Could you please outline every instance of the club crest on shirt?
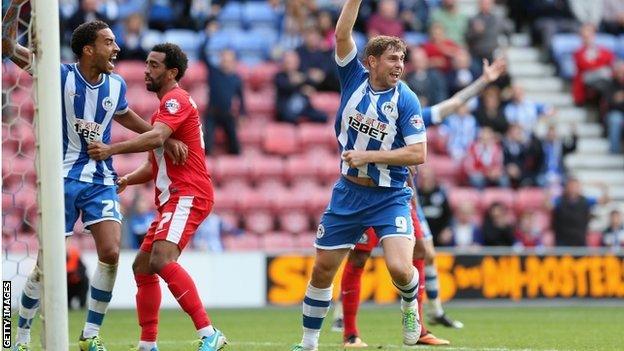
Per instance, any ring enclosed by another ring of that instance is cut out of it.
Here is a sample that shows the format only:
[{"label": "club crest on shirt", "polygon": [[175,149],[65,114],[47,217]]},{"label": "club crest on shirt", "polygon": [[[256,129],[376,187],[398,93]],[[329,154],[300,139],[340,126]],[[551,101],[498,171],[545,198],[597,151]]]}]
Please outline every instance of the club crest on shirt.
[{"label": "club crest on shirt", "polygon": [[417,132],[421,132],[423,131],[425,127],[424,122],[421,116],[419,115],[415,115],[410,118],[410,122],[414,128]]},{"label": "club crest on shirt", "polygon": [[383,103],[381,107],[381,109],[384,114],[384,115],[389,116],[394,115],[394,113],[396,109],[396,105],[395,103],[391,101],[386,101],[388,102]]},{"label": "club crest on shirt", "polygon": [[177,99],[173,98],[174,99],[170,99],[165,102],[165,108],[170,112],[168,113],[174,114],[180,109],[180,105]]},{"label": "club crest on shirt", "polygon": [[106,111],[110,111],[112,110],[114,106],[113,106],[114,104],[111,98],[109,97],[105,97],[102,101],[102,106]]},{"label": "club crest on shirt", "polygon": [[323,225],[324,224],[319,224],[316,235],[317,238],[319,239],[323,237],[325,233],[325,229]]}]

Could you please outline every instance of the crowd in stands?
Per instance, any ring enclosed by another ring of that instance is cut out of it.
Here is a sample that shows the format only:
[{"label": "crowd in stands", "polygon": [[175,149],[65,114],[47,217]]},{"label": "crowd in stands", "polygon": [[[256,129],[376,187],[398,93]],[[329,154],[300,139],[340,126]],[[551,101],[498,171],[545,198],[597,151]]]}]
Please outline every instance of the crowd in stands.
[{"label": "crowd in stands", "polygon": [[[328,0],[211,1],[189,0],[60,0],[64,46],[73,29],[86,20],[98,18],[112,25],[121,49],[117,71],[129,82],[128,99],[134,109],[148,117],[157,101],[144,92],[141,61],[154,43],[170,40],[183,47],[193,61],[182,84],[197,101],[204,119],[207,158],[216,186],[215,214],[207,219],[193,245],[215,251],[250,248],[311,248],[318,219],[329,198],[329,186],[339,175],[333,123],[339,100],[339,83],[333,62],[334,26],[342,1]],[[522,88],[506,74],[440,124],[428,130],[430,156],[419,174],[419,198],[438,245],[461,247],[490,246],[517,246],[521,247],[605,245],[624,248],[624,229],[621,212],[614,211],[603,235],[587,235],[592,205],[609,201],[606,195],[598,200],[581,195],[579,181],[567,175],[563,157],[576,150],[577,134],[561,135],[551,119],[557,112],[554,107],[528,98]],[[463,14],[457,0],[364,0],[353,36],[361,54],[368,37],[380,34],[402,36],[409,47],[404,80],[418,95],[423,108],[447,99],[480,77],[483,62],[501,56],[512,32],[530,30],[533,40],[557,66],[562,77],[570,79],[575,103],[598,107],[605,124],[612,152],[620,154],[624,127],[624,19],[624,2],[616,0],[589,1],[581,0],[479,1],[476,14]],[[123,204],[129,219],[126,232],[133,233],[128,243],[136,248],[150,221],[151,187],[126,191]],[[116,167],[121,175],[133,168],[138,158],[117,156]],[[124,139],[129,134],[116,127],[115,138]],[[545,135],[536,131],[539,124],[548,126]]]}]

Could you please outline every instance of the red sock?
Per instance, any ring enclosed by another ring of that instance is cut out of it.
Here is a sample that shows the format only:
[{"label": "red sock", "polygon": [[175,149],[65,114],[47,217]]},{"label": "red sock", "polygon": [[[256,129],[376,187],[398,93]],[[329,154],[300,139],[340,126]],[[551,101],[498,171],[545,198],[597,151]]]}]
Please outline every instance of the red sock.
[{"label": "red sock", "polygon": [[161,302],[161,293],[158,276],[155,274],[135,274],[135,279],[138,290],[136,296],[136,302],[138,318],[141,329],[141,333],[140,340],[155,342],[157,338],[158,328],[158,314]]},{"label": "red sock", "polygon": [[341,298],[343,306],[344,330],[343,334],[345,339],[352,335],[359,335],[356,323],[356,319],[359,305],[359,301],[361,286],[361,277],[363,272],[363,268],[356,268],[347,260],[343,273],[341,284]]},{"label": "red sock", "polygon": [[176,262],[172,262],[168,264],[158,273],[168,285],[169,289],[182,308],[191,318],[197,330],[201,329],[210,325],[211,323],[199,297],[196,287],[192,279],[186,271]]},{"label": "red sock", "polygon": [[419,274],[419,284],[417,296],[419,314],[421,322],[421,336],[427,335],[428,331],[425,325],[423,311],[423,300],[425,288],[425,274],[424,270],[425,264],[424,259],[414,259],[413,262],[414,267],[416,268]]}]

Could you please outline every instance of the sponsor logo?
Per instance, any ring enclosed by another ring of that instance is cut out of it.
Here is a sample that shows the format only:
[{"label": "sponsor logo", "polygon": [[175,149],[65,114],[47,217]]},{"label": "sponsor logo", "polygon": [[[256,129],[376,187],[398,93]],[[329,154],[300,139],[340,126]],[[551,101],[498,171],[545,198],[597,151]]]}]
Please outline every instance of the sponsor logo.
[{"label": "sponsor logo", "polygon": [[324,224],[319,224],[316,235],[317,238],[319,239],[323,237],[325,233],[325,229],[323,225]]},{"label": "sponsor logo", "polygon": [[422,117],[419,115],[415,115],[410,118],[410,122],[414,128],[417,132],[421,132],[424,131],[425,126]]},{"label": "sponsor logo", "polygon": [[104,129],[102,125],[95,122],[90,121],[86,121],[82,119],[76,118],[76,122],[74,124],[74,128],[75,132],[88,142],[96,141],[100,141],[102,138],[103,129]]},{"label": "sponsor logo", "polygon": [[349,126],[359,132],[367,135],[376,140],[383,142],[385,138],[388,134],[390,127],[388,124],[372,118],[363,116],[359,112],[354,116],[348,116],[348,122]]},{"label": "sponsor logo", "polygon": [[110,111],[113,109],[114,105],[114,104],[111,98],[109,97],[105,97],[102,102],[102,106],[106,111]]},{"label": "sponsor logo", "polygon": [[165,102],[165,108],[170,112],[168,113],[175,114],[180,108],[180,104],[177,99],[170,99]]}]

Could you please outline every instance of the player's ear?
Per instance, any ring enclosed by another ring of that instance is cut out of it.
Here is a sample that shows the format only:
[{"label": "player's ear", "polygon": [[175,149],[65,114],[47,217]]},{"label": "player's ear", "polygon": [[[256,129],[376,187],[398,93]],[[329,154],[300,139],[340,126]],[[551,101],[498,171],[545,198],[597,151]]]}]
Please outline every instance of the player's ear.
[{"label": "player's ear", "polygon": [[93,55],[93,54],[95,50],[95,46],[93,45],[84,45],[82,51],[84,56],[85,55]]},{"label": "player's ear", "polygon": [[173,68],[169,70],[169,74],[171,79],[174,80],[175,80],[176,76],[177,76],[179,71],[178,70],[177,68]]}]

